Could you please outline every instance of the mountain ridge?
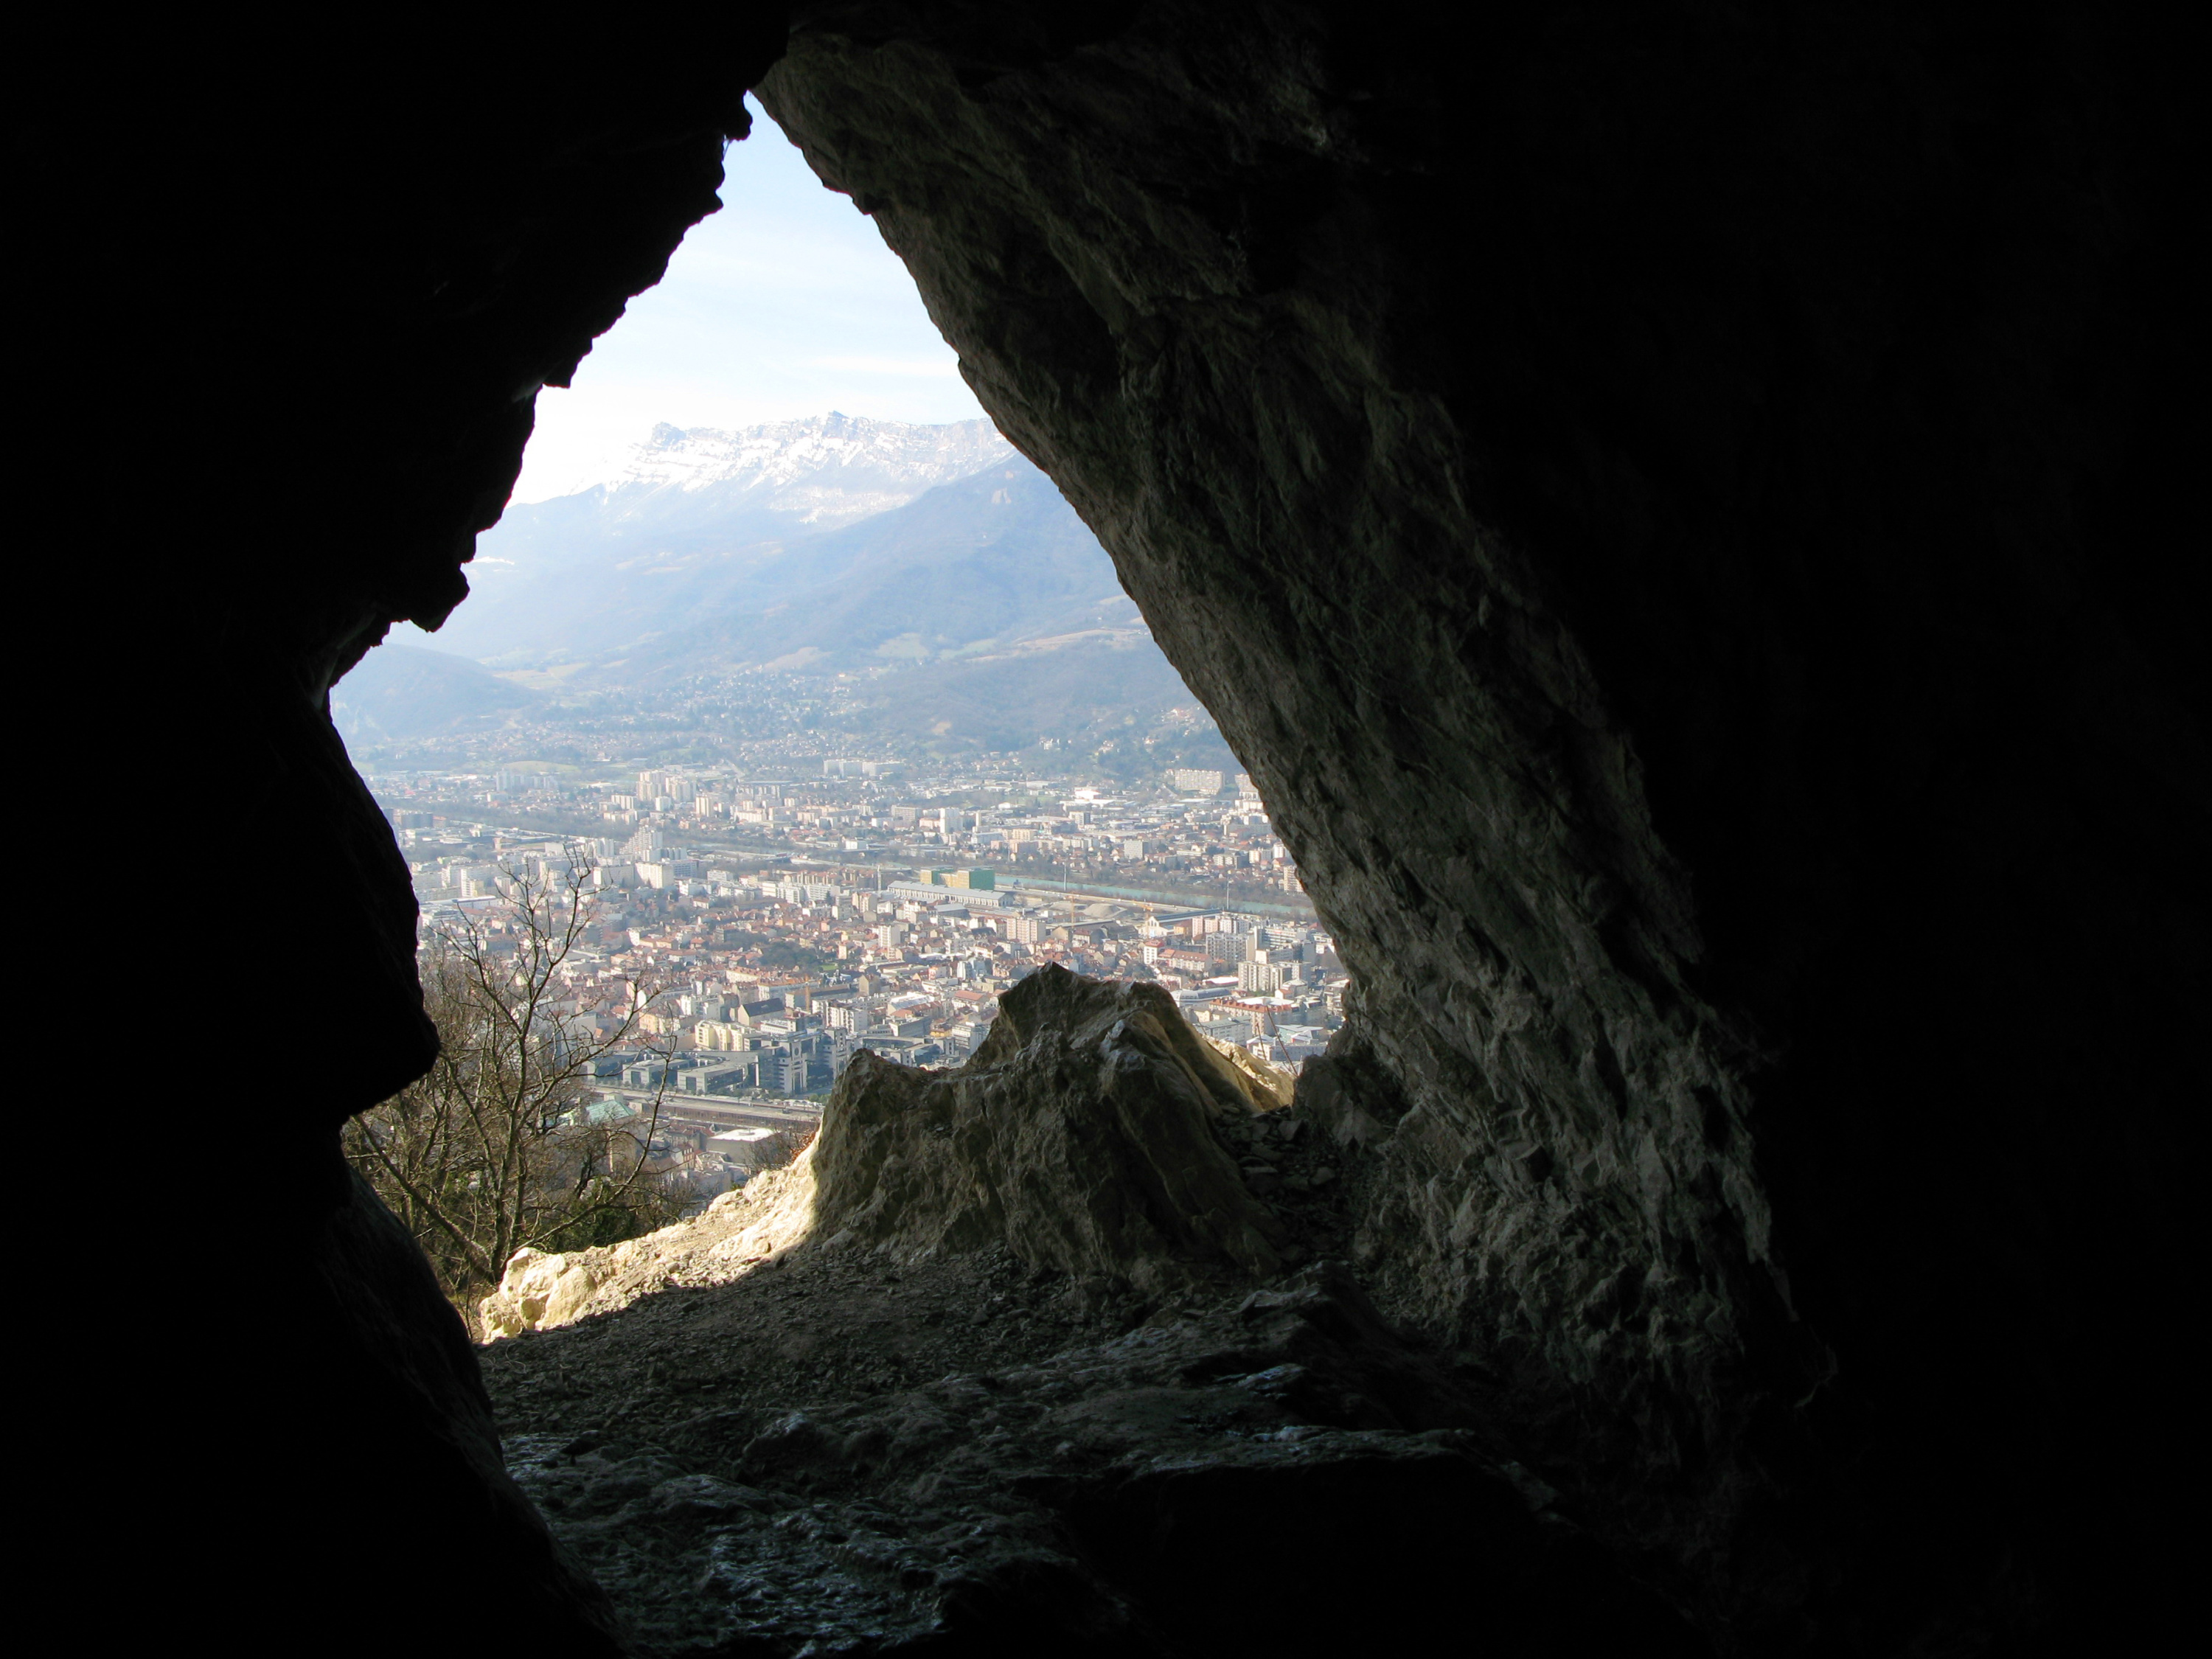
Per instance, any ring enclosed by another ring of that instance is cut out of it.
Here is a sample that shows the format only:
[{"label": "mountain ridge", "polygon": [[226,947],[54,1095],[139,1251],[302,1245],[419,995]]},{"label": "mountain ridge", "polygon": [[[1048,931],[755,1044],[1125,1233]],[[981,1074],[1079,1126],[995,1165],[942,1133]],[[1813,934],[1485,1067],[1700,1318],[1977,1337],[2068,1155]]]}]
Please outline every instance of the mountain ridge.
[{"label": "mountain ridge", "polygon": [[519,507],[482,539],[476,592],[433,641],[374,651],[333,697],[362,741],[483,732],[506,718],[556,719],[560,708],[609,696],[654,697],[690,683],[763,672],[846,681],[833,726],[846,732],[1005,750],[1085,738],[1139,743],[1155,726],[1187,734],[1196,702],[1160,653],[1107,555],[1052,482],[981,422],[919,427],[834,414],[734,433],[658,426],[619,478],[563,498]]},{"label": "mountain ridge", "polygon": [[[633,450],[623,472],[599,488],[612,495],[636,489],[696,495],[712,490],[775,491],[769,498],[807,522],[846,522],[881,507],[842,505],[837,497],[866,486],[942,482],[977,471],[1016,452],[987,420],[927,425],[886,422],[832,411],[823,416],[742,428],[680,428],[662,422]],[[842,477],[842,491],[801,482],[834,471]]]},{"label": "mountain ridge", "polygon": [[976,653],[991,647],[1105,629],[1145,631],[1137,607],[1121,589],[1109,560],[1045,476],[1017,456],[969,477],[939,486],[908,504],[820,537],[807,545],[804,580],[760,585],[754,597],[733,599],[712,615],[628,647],[629,678],[642,681],[708,666],[754,667],[811,647],[823,672]]},{"label": "mountain ridge", "polygon": [[[735,588],[775,585],[787,548],[908,505],[929,489],[1019,456],[984,420],[928,426],[833,414],[729,431],[658,425],[614,479],[552,501],[511,507],[498,525],[480,537],[471,573],[472,596],[442,630],[441,649],[491,662],[518,652],[586,653],[620,648],[621,635],[668,632],[670,608],[714,609]],[[704,565],[704,591],[644,593],[627,577]]]}]

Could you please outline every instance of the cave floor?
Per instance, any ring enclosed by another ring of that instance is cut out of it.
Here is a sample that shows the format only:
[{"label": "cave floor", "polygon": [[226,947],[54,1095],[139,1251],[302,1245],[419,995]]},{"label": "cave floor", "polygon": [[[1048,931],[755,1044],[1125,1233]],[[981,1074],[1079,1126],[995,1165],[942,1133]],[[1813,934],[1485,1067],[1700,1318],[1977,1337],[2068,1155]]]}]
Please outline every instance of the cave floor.
[{"label": "cave floor", "polygon": [[[836,1655],[1013,1653],[1212,1656],[1293,1650],[1322,1636],[1348,1651],[1400,1651],[1487,1581],[1506,1592],[1486,1651],[1558,1651],[1559,1630],[1516,1638],[1535,1601],[1658,1652],[1704,1650],[1681,1624],[1602,1560],[1482,1429],[1480,1379],[1390,1331],[1340,1264],[1326,1256],[1269,1287],[1199,1284],[1164,1298],[1030,1269],[1000,1249],[903,1262],[857,1249],[809,1247],[721,1285],[664,1290],[617,1312],[489,1345],[482,1361],[515,1478],[630,1620],[641,1654]],[[1278,1213],[1310,1251],[1342,1242],[1330,1206],[1285,1195]],[[1380,1623],[1362,1579],[1430,1572]]]},{"label": "cave floor", "polygon": [[492,1344],[482,1351],[483,1371],[504,1433],[581,1436],[612,1443],[647,1437],[727,1447],[784,1413],[871,1399],[947,1375],[1008,1370],[1121,1332],[1150,1311],[1129,1299],[1089,1296],[1066,1278],[1033,1274],[1000,1250],[900,1267],[857,1252],[799,1250],[775,1265],[716,1287],[672,1288],[621,1311]]}]

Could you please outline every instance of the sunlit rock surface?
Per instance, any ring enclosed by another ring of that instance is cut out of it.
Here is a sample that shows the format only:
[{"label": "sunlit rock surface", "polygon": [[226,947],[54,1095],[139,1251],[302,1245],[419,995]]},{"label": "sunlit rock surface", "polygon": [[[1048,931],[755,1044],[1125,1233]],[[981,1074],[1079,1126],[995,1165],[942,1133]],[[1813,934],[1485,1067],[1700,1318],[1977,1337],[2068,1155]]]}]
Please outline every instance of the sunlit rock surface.
[{"label": "sunlit rock surface", "polygon": [[624,1306],[654,1289],[724,1283],[805,1241],[869,1249],[898,1261],[1000,1246],[1032,1267],[1159,1291],[1203,1283],[1253,1282],[1281,1270],[1294,1250],[1274,1216],[1248,1191],[1235,1151],[1255,1114],[1280,1109],[1289,1078],[1196,1033],[1158,987],[1092,981],[1050,965],[1010,990],[981,1050],[954,1071],[915,1071],[860,1053],[830,1097],[818,1137],[786,1169],[769,1171],[714,1200],[703,1215],[631,1241],[564,1255],[519,1251],[481,1315],[490,1336],[551,1328]]},{"label": "sunlit rock surface", "polygon": [[787,1168],[758,1173],[744,1186],[719,1195],[702,1215],[620,1243],[559,1254],[520,1250],[507,1265],[499,1287],[479,1304],[480,1319],[488,1339],[568,1324],[592,1314],[612,1311],[662,1288],[726,1282],[805,1240],[813,1232],[815,1201],[814,1149],[810,1146]]}]

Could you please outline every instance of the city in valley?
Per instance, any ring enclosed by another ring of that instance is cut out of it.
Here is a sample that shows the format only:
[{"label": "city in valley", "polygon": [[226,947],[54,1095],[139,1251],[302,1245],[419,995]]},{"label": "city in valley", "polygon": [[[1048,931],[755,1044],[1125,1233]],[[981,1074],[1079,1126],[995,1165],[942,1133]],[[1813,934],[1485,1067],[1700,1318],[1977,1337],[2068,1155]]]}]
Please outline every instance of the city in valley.
[{"label": "city in valley", "polygon": [[[475,990],[437,1017],[453,1049],[503,1021],[509,959],[531,959],[530,904],[561,901],[562,946],[532,994],[531,1032],[557,1031],[557,1087],[501,1096],[502,1114],[547,1146],[538,1217],[452,1279],[485,1282],[523,1236],[591,1243],[555,1189],[605,1177],[641,1228],[660,1212],[613,1176],[644,1153],[667,1189],[710,1196],[806,1139],[836,1079],[862,1049],[915,1066],[958,1065],[981,1042],[1006,988],[1045,966],[1159,986],[1196,1029],[1250,1065],[1297,1068],[1340,1020],[1344,975],[1264,805],[1210,716],[1153,640],[1104,550],[1051,483],[982,420],[919,426],[833,414],[735,431],[659,426],[592,488],[510,509],[470,567],[472,596],[434,635],[387,641],[333,689],[331,713],[412,865],[428,952],[466,941]],[[504,1165],[480,1147],[461,1170],[450,1138],[422,1138],[400,1103],[356,1138],[356,1153],[398,1194],[480,1192]],[[458,1085],[544,1067],[478,1046],[449,1071]],[[546,1120],[635,1148],[545,1135]],[[404,1169],[405,1153],[435,1163],[436,1177]]]},{"label": "city in valley", "polygon": [[426,944],[469,933],[490,953],[516,946],[520,893],[581,887],[581,924],[546,989],[551,1014],[583,1044],[623,1039],[592,1059],[587,1114],[651,1126],[656,1164],[709,1196],[805,1139],[836,1076],[863,1048],[917,1066],[957,1065],[981,1042],[1006,988],[1050,963],[1088,975],[1158,984],[1200,1033],[1291,1073],[1322,1049],[1340,1018],[1345,974],[1248,779],[1213,769],[1180,768],[1134,788],[1014,775],[1003,757],[937,777],[898,761],[817,757],[769,775],[732,765],[475,773],[374,772],[370,780],[413,871]]}]

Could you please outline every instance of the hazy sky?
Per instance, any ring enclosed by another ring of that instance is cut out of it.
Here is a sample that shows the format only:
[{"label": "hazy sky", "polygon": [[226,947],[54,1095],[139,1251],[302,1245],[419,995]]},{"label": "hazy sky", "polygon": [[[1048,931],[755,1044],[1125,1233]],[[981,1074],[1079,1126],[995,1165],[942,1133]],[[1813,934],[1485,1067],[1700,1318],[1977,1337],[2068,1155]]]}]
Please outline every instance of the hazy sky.
[{"label": "hazy sky", "polygon": [[903,267],[847,197],[825,190],[773,122],[753,104],[753,135],[727,149],[722,209],[693,228],[672,258],[664,281],[631,301],[625,315],[583,361],[570,390],[548,388],[538,396],[536,426],[514,500],[526,503],[572,492],[608,477],[611,462],[661,420],[680,426],[743,426],[830,411],[928,423],[981,416]]}]

